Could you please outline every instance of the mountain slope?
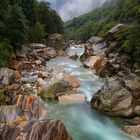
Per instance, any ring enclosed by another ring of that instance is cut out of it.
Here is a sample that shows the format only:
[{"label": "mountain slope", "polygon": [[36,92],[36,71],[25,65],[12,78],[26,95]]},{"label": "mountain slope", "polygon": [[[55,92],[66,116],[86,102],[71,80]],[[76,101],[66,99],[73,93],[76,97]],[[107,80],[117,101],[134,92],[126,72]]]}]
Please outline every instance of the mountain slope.
[{"label": "mountain slope", "polygon": [[122,47],[127,47],[130,52],[133,55],[134,59],[140,62],[140,32],[139,34],[140,28],[140,1],[138,0],[126,0],[128,1],[120,0],[114,0],[110,2],[107,2],[100,8],[89,13],[74,19],[65,23],[65,27],[66,35],[68,39],[73,39],[85,41],[91,37],[92,36],[99,36],[104,37],[106,34],[106,32],[118,23],[126,23],[128,26],[123,29],[118,33],[117,38],[117,39]]},{"label": "mountain slope", "polygon": [[[83,0],[48,0],[48,2],[50,2],[52,7],[57,10],[63,20],[66,21],[73,18],[81,15],[93,10],[94,9],[98,7],[101,7],[105,1],[111,1],[109,0],[85,0],[87,1]],[[84,4],[84,8],[83,6]]]},{"label": "mountain slope", "polygon": [[[107,2],[100,8],[96,10],[84,15],[74,19],[65,23],[65,28],[68,33],[73,34],[68,36],[70,37],[74,37],[77,39],[87,40],[90,36],[95,35],[100,35],[100,36],[104,35],[103,32],[103,28],[105,31],[105,27],[108,28],[110,28],[106,26],[114,26],[114,24],[121,22],[130,23],[136,21],[138,18],[138,14],[140,14],[139,10],[140,6],[140,4],[139,0],[134,0],[136,1],[130,0],[125,1],[123,0],[114,0],[111,2]],[[90,34],[86,35],[83,33],[80,35],[77,33],[82,32],[86,31],[83,29],[90,30]],[[83,38],[82,36],[83,34]]]},{"label": "mountain slope", "polygon": [[63,23],[60,17],[55,10],[51,9],[50,5],[48,3],[44,2],[39,2],[36,0],[0,0],[0,58],[1,64],[0,62],[0,67],[8,66],[9,60],[11,59],[12,55],[12,50],[15,50],[21,48],[21,45],[26,43],[29,42],[39,42],[49,34],[54,33],[63,33]]}]

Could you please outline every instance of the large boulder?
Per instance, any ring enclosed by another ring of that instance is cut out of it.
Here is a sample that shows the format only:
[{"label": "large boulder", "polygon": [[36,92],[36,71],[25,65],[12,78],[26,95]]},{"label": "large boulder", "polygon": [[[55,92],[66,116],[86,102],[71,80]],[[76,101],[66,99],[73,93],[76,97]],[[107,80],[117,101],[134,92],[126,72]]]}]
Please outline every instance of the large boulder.
[{"label": "large boulder", "polygon": [[100,43],[104,41],[103,38],[97,37],[98,36],[94,36],[90,38],[87,42],[88,43],[91,45]]},{"label": "large boulder", "polygon": [[121,28],[125,26],[126,26],[126,24],[122,24],[120,23],[116,25],[114,27],[108,31],[108,33],[113,34],[114,34],[119,31],[120,31]]},{"label": "large boulder", "polygon": [[123,131],[129,135],[140,138],[140,125],[135,125],[133,126],[125,126],[123,129]]},{"label": "large boulder", "polygon": [[46,81],[41,78],[38,79],[39,84],[44,88],[44,90],[40,95],[44,98],[56,98],[60,95],[65,93],[63,92],[69,91],[73,89],[77,88],[81,85],[80,84],[76,79],[75,77],[69,74],[64,71],[60,72],[61,71],[54,71],[52,74],[51,78],[50,78]]},{"label": "large boulder", "polygon": [[0,123],[10,123],[14,121],[19,119],[19,117],[20,119],[23,114],[21,110],[20,108],[19,110],[19,108],[15,106],[11,106],[10,104],[10,106],[6,106],[2,105],[0,108]]},{"label": "large boulder", "polygon": [[133,97],[135,101],[135,107],[138,106],[140,106],[140,77],[138,77],[138,76],[134,74],[129,74],[131,75],[128,75],[123,79],[126,87],[132,92]]},{"label": "large boulder", "polygon": [[69,103],[81,103],[85,102],[85,95],[80,94],[76,93],[77,94],[68,95],[70,94],[66,95],[63,95],[58,97],[58,98],[60,102]]},{"label": "large boulder", "polygon": [[139,91],[140,93],[140,77],[138,77],[138,76],[134,74],[131,74],[127,76],[124,81],[125,81],[125,85],[130,89],[135,92]]},{"label": "large boulder", "polygon": [[31,95],[17,95],[14,100],[13,103],[15,105],[11,106],[12,105],[5,106],[1,106],[0,108],[0,112],[1,122],[2,120],[5,121],[14,121],[14,119],[24,116],[27,119],[25,120],[36,119],[41,119],[46,118],[46,113],[47,115],[46,110],[43,102],[39,97],[29,94]]},{"label": "large boulder", "polygon": [[70,84],[66,81],[62,80],[61,80],[57,82],[56,82],[49,86],[40,94],[43,99],[54,99],[63,94],[67,91],[72,90],[72,88]]},{"label": "large boulder", "polygon": [[46,117],[46,111],[43,101],[38,97],[34,95],[30,94],[31,95],[18,95],[17,97],[15,106],[16,106],[23,112],[27,119],[28,120],[30,120],[32,118],[38,119],[42,119]]},{"label": "large boulder", "polygon": [[113,41],[115,38],[115,34],[120,31],[121,28],[127,25],[125,24],[121,23],[114,26],[114,27],[107,32],[107,40],[109,41]]},{"label": "large boulder", "polygon": [[85,51],[83,55],[81,56],[80,60],[83,61],[84,61],[89,57],[94,55],[105,56],[105,53],[108,48],[107,49],[107,44],[105,40],[103,38],[99,38],[99,37],[94,36],[92,37],[86,42],[85,47]]},{"label": "large boulder", "polygon": [[81,61],[83,62],[84,61],[91,56],[93,56],[93,49],[91,45],[87,44],[83,47],[85,47],[85,50],[83,54],[80,58]]},{"label": "large boulder", "polygon": [[93,55],[99,55],[106,56],[106,52],[108,49],[106,41],[103,42],[95,44],[92,45],[93,51]]},{"label": "large boulder", "polygon": [[108,79],[102,89],[97,92],[93,97],[91,101],[91,106],[96,109],[103,112],[108,114],[109,115],[114,116],[118,116],[129,117],[133,115],[133,108],[132,103],[133,97],[130,91],[126,88],[125,87],[123,82],[115,78],[111,78],[109,79]]},{"label": "large boulder", "polygon": [[[101,76],[101,77],[106,77],[109,76],[109,77],[113,76],[115,74],[115,70],[119,68],[117,66],[115,67],[115,65],[112,65],[112,63],[110,63],[109,61],[102,61],[107,63],[105,63],[105,65],[103,65],[103,67],[101,67],[102,69],[98,73],[99,76]],[[96,67],[98,66],[98,65]],[[98,64],[98,63],[97,63]],[[99,64],[100,64],[100,63]],[[104,64],[104,63],[103,64]]]},{"label": "large boulder", "polygon": [[47,47],[55,48],[56,49],[61,50],[65,50],[67,46],[67,42],[65,40],[63,35],[59,34],[52,34],[48,36],[47,41]]},{"label": "large boulder", "polygon": [[2,87],[9,84],[13,81],[14,75],[14,71],[8,68],[0,68],[0,87]]},{"label": "large boulder", "polygon": [[84,63],[85,66],[89,68],[95,68],[96,72],[96,74],[98,74],[99,75],[106,65],[107,61],[105,57],[97,56],[92,56],[87,59],[86,60]]},{"label": "large boulder", "polygon": [[18,95],[16,100],[15,98],[15,105],[3,106],[0,107],[0,139],[3,140],[18,140],[16,139],[25,140],[23,139],[30,140],[45,140],[43,139],[52,140],[72,140],[72,139],[69,135],[64,125],[61,121],[57,120],[46,120],[46,110],[42,101],[37,96],[31,95],[19,95]]},{"label": "large boulder", "polygon": [[61,121],[57,120],[53,120],[31,121],[27,121],[21,120],[23,121],[18,121],[12,124],[6,124],[0,123],[0,139],[3,140],[72,140],[72,139],[69,135],[64,125]]}]

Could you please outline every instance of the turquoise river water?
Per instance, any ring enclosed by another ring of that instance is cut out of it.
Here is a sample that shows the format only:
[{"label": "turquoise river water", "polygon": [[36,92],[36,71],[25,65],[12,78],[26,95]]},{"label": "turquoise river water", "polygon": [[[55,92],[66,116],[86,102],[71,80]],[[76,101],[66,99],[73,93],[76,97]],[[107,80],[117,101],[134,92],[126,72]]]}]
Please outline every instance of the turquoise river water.
[{"label": "turquoise river water", "polygon": [[[123,120],[119,119],[110,118],[95,110],[90,107],[90,101],[92,97],[96,92],[99,89],[103,86],[103,81],[97,76],[95,74],[94,70],[90,70],[83,67],[82,63],[78,60],[72,60],[67,58],[59,57],[60,58],[55,58],[50,61],[49,64],[52,68],[59,69],[63,69],[68,72],[72,75],[76,77],[76,78],[80,83],[81,86],[77,90],[78,93],[86,95],[86,99],[85,103],[78,103],[68,104],[55,101],[46,101],[47,114],[49,118],[56,118],[61,120],[65,125],[70,135],[72,136],[73,140],[132,140],[132,138],[129,138],[121,132],[121,127],[124,123]],[[84,52],[84,49],[71,47],[68,51],[70,54],[75,53],[79,56]]]}]

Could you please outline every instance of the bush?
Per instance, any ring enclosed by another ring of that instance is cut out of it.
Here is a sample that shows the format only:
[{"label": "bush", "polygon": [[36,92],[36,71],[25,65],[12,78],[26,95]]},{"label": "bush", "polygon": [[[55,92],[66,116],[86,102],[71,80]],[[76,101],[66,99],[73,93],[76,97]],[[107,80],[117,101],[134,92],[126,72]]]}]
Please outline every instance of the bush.
[{"label": "bush", "polygon": [[128,48],[126,41],[128,40],[129,36],[131,33],[131,31],[132,25],[127,25],[129,26],[126,26],[122,28],[121,29],[116,35],[117,40],[120,46],[127,48]]},{"label": "bush", "polygon": [[138,24],[133,24],[128,26],[127,26],[123,28],[116,34],[117,40],[118,41],[120,46],[122,46],[122,49],[127,49],[131,55],[134,61],[139,62],[140,64],[140,42],[139,44],[140,40],[140,25]]},{"label": "bush", "polygon": [[99,33],[98,34],[99,36],[104,37],[106,35],[107,31],[108,31],[112,28],[118,23],[115,22],[111,22],[103,26]]},{"label": "bush", "polygon": [[9,41],[4,41],[0,43],[0,67],[7,67],[9,64],[9,62],[12,56],[12,52],[13,53],[11,45],[10,46]]},{"label": "bush", "polygon": [[37,23],[31,28],[31,40],[34,42],[38,42],[45,36],[45,32],[43,27],[39,22],[35,22]]},{"label": "bush", "polygon": [[133,25],[133,26],[130,31],[131,31],[127,40],[126,41],[127,47],[128,45],[129,50],[131,50],[132,56],[134,61],[138,62],[139,64],[140,62],[140,26],[138,23],[137,25]]}]

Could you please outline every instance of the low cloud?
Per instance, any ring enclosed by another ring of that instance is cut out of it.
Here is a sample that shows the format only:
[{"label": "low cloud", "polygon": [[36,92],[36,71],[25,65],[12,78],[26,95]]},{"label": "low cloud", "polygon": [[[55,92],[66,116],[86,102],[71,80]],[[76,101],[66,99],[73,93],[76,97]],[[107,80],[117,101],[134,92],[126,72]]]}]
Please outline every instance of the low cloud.
[{"label": "low cloud", "polygon": [[70,0],[68,1],[62,5],[58,11],[63,20],[66,21],[75,17],[79,16],[88,12],[102,5],[106,0]]},{"label": "low cloud", "polygon": [[[56,9],[63,20],[66,21],[78,16],[79,16],[88,12],[96,8],[101,6],[105,1],[108,1],[106,0],[45,0],[43,1],[47,1],[51,3],[52,4],[52,8],[53,7]],[[41,1],[43,0],[38,0]]]}]

